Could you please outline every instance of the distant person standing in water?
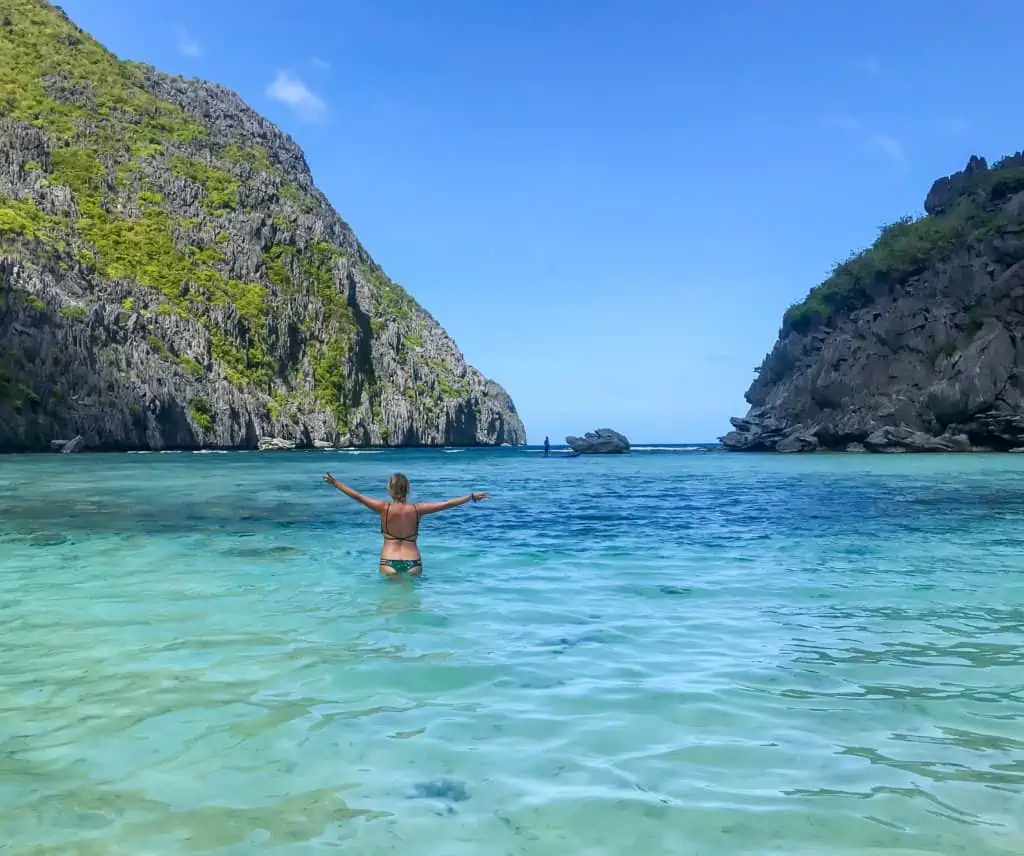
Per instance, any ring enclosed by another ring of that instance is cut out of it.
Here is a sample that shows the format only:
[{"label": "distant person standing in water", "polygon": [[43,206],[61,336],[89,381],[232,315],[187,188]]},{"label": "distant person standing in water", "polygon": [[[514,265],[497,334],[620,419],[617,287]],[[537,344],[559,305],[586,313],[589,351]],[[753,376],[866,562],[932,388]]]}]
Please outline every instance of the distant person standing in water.
[{"label": "distant person standing in water", "polygon": [[543,446],[544,450],[544,456],[547,457],[549,456],[550,446],[549,439],[546,435]]},{"label": "distant person standing in water", "polygon": [[469,502],[478,502],[489,498],[488,493],[478,492],[440,502],[408,503],[410,485],[408,478],[400,473],[393,474],[388,481],[388,489],[392,502],[367,497],[335,479],[332,474],[326,473],[323,480],[379,515],[384,542],[380,556],[379,571],[387,577],[405,573],[414,576],[419,575],[423,569],[421,555],[417,545],[418,529],[420,517],[460,506]]}]

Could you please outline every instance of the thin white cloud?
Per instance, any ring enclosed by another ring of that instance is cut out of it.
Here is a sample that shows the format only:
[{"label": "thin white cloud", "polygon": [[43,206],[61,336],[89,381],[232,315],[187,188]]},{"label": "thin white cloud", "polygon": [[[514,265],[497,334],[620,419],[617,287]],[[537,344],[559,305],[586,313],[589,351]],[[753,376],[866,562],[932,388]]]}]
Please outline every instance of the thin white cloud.
[{"label": "thin white cloud", "polygon": [[865,143],[869,149],[880,153],[892,161],[901,164],[906,162],[906,156],[903,147],[899,140],[888,134],[880,132],[870,132],[867,137]]},{"label": "thin white cloud", "polygon": [[312,66],[321,71],[329,71],[331,68],[331,62],[315,56],[309,60]]},{"label": "thin white cloud", "polygon": [[193,57],[199,57],[202,53],[202,48],[198,41],[193,38],[183,26],[179,26],[175,28],[178,50],[186,56]]},{"label": "thin white cloud", "polygon": [[869,127],[859,119],[848,116],[831,116],[822,120],[822,126],[827,129],[840,131],[858,140],[866,150],[883,156],[894,163],[901,164],[907,163],[906,153],[902,144],[897,138],[892,135]]},{"label": "thin white cloud", "polygon": [[321,98],[307,88],[303,82],[289,71],[279,71],[274,81],[267,87],[266,94],[271,98],[281,102],[291,107],[301,121],[316,122],[323,118],[327,110],[327,105]]},{"label": "thin white cloud", "polygon": [[882,72],[882,66],[878,58],[871,56],[864,56],[853,59],[853,66],[862,73],[868,76],[880,76]]}]

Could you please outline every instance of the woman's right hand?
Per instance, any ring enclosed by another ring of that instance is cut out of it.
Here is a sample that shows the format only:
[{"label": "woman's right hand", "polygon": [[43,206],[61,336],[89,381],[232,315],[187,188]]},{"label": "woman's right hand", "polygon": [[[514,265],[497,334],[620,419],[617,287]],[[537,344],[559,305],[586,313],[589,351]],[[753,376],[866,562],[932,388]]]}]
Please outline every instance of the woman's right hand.
[{"label": "woman's right hand", "polygon": [[323,477],[323,481],[329,485],[336,486],[337,482],[334,476],[330,473],[326,473]]},{"label": "woman's right hand", "polygon": [[489,494],[485,492],[475,492],[471,494],[471,499],[475,502],[479,502],[490,498]]}]

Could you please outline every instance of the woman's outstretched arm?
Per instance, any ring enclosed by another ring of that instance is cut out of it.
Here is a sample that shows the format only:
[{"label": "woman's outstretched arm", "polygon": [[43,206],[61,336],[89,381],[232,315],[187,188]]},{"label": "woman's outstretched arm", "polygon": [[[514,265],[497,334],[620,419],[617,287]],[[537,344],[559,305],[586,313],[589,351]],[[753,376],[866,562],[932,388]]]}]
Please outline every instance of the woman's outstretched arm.
[{"label": "woman's outstretched arm", "polygon": [[387,504],[384,501],[363,495],[334,478],[330,473],[326,473],[323,478],[324,482],[333,486],[351,498],[359,502],[368,508],[378,513],[382,512]]},{"label": "woman's outstretched arm", "polygon": [[460,506],[469,502],[477,502],[485,500],[489,498],[489,494],[482,492],[477,492],[467,495],[451,499],[441,502],[436,502],[416,503],[415,506],[420,516],[434,513],[446,510]]}]

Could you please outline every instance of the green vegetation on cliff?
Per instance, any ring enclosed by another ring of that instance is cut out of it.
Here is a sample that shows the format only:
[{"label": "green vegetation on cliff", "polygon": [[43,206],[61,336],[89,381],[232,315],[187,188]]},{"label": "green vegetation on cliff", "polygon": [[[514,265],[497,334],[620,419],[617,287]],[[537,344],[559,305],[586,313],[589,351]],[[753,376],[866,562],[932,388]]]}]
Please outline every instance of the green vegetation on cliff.
[{"label": "green vegetation on cliff", "polygon": [[[151,182],[167,172],[196,186],[204,214],[215,219],[239,208],[239,180],[228,170],[241,164],[268,174],[274,171],[264,147],[231,143],[217,152],[225,168],[216,165],[208,142],[195,149],[187,145],[207,136],[207,131],[180,108],[154,97],[146,88],[146,67],[118,60],[58,12],[38,0],[8,0],[0,27],[0,50],[6,59],[0,70],[0,114],[35,125],[50,137],[53,147],[46,175],[48,183],[68,187],[74,194],[75,211],[64,217],[47,216],[35,201],[0,196],[0,240],[20,236],[56,250],[72,247],[74,259],[85,269],[107,279],[132,281],[162,293],[169,312],[197,318],[209,331],[212,355],[234,385],[268,388],[273,366],[267,347],[267,287],[261,283],[239,281],[225,274],[224,256],[216,248],[228,233],[207,229],[185,236],[199,221],[177,215],[165,196]],[[222,330],[209,309],[226,304],[233,307],[245,329]],[[134,217],[124,211],[133,203],[139,211]]]},{"label": "green vegetation on cliff", "polygon": [[881,228],[879,236],[870,248],[854,254],[834,267],[829,278],[813,289],[803,301],[789,308],[784,317],[783,330],[804,333],[818,326],[834,321],[870,304],[875,297],[900,286],[960,250],[978,246],[981,242],[998,234],[1004,227],[1014,225],[996,208],[1003,200],[1024,189],[1024,168],[1017,166],[1015,158],[1006,158],[989,170],[979,171],[976,177],[948,207],[919,217],[905,217]]},{"label": "green vegetation on cliff", "polygon": [[168,140],[186,142],[204,135],[204,129],[179,108],[154,97],[145,87],[146,66],[120,61],[51,6],[38,0],[4,0],[0,15],[0,105],[0,114],[35,125],[56,140],[78,138],[84,124],[98,116],[103,119],[90,133],[90,145],[105,151],[121,149],[125,144],[160,146]]},{"label": "green vegetation on cliff", "polygon": [[51,232],[55,223],[54,219],[46,215],[31,201],[16,200],[0,196],[0,241],[5,236],[19,236],[32,239],[41,239]]},{"label": "green vegetation on cliff", "polygon": [[192,400],[190,408],[192,419],[201,430],[208,431],[212,429],[215,418],[215,412],[209,402],[204,399],[199,398]]}]

